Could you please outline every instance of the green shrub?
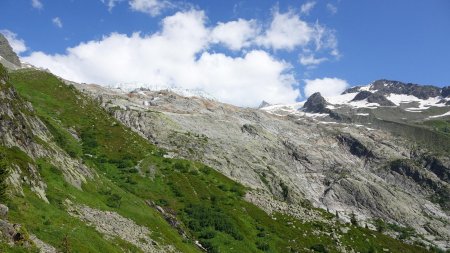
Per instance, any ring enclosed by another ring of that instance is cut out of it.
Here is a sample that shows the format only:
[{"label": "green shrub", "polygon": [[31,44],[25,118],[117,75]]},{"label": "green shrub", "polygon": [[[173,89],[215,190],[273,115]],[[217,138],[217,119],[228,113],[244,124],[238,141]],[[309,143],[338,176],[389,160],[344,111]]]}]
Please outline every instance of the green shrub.
[{"label": "green shrub", "polygon": [[327,248],[322,244],[316,244],[312,246],[311,245],[310,249],[316,252],[327,253],[329,252]]},{"label": "green shrub", "polygon": [[155,201],[156,205],[162,206],[166,206],[168,205],[168,201],[164,199],[159,199]]},{"label": "green shrub", "polygon": [[202,246],[206,249],[208,253],[218,253],[220,252],[218,246],[214,244],[210,241],[205,239],[200,239],[199,241]]},{"label": "green shrub", "polygon": [[262,241],[257,241],[256,244],[256,246],[259,250],[264,251],[268,251],[270,249],[270,245],[266,242]]},{"label": "green shrub", "polygon": [[230,235],[236,240],[243,240],[243,236],[239,232],[233,220],[227,215],[221,212],[219,208],[212,208],[203,204],[196,205],[189,205],[189,207],[185,208],[184,211],[187,216],[189,220],[188,224],[190,229],[194,231],[199,232],[206,228],[212,228],[217,231],[223,232]]},{"label": "green shrub", "polygon": [[377,231],[381,233],[385,231],[386,227],[386,225],[384,221],[380,219],[376,219],[374,222],[374,224],[376,228]]},{"label": "green shrub", "polygon": [[183,173],[187,173],[189,170],[188,166],[184,163],[180,161],[178,161],[174,163],[173,167],[174,169]]},{"label": "green shrub", "polygon": [[97,146],[98,148],[98,143],[95,137],[96,135],[94,131],[95,130],[88,129],[90,130],[83,131],[80,136],[82,140],[83,144],[83,152],[88,153],[94,153],[94,150]]},{"label": "green shrub", "polygon": [[113,193],[115,194],[111,194],[108,198],[106,204],[110,207],[115,208],[119,208],[121,204],[121,196],[118,196],[120,195]]},{"label": "green shrub", "polygon": [[6,198],[7,198],[6,194],[7,188],[7,184],[6,180],[9,174],[9,172],[6,161],[3,154],[0,154],[0,202],[5,202]]},{"label": "green shrub", "polygon": [[211,239],[215,237],[216,235],[216,231],[212,228],[207,228],[203,230],[202,230],[200,234],[199,238],[207,239]]},{"label": "green shrub", "polygon": [[280,186],[282,190],[282,195],[284,199],[284,200],[288,200],[289,194],[289,189],[287,185],[283,182],[282,183],[281,181]]},{"label": "green shrub", "polygon": [[350,221],[352,225],[357,226],[358,226],[358,222],[356,218],[356,215],[352,212],[350,216]]}]

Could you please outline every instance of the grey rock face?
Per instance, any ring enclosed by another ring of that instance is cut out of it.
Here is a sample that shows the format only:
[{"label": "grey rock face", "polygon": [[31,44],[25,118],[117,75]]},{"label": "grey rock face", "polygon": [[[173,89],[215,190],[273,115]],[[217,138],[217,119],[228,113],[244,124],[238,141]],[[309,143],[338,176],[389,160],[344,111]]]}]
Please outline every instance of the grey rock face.
[{"label": "grey rock face", "polygon": [[[204,99],[183,97],[167,92],[146,92],[130,96],[95,86],[76,86],[97,99],[119,120],[154,143],[168,150],[172,155],[201,161],[258,192],[263,192],[284,203],[289,203],[289,208],[263,197],[264,194],[250,194],[249,200],[262,207],[271,203],[271,210],[293,210],[306,200],[315,206],[337,212],[344,218],[355,212],[359,221],[371,222],[373,218],[381,218],[385,221],[413,227],[420,234],[444,248],[450,248],[450,220],[449,211],[443,203],[449,184],[446,178],[450,162],[436,157],[439,162],[425,159],[423,155],[415,151],[414,144],[381,131],[346,123],[327,123],[298,115],[280,116],[269,114],[259,110],[241,108]],[[387,166],[397,160],[410,160],[419,165],[413,169],[420,174],[408,173]],[[324,99],[318,93],[311,102],[314,113],[324,109]],[[143,101],[153,101],[153,106],[144,106]],[[303,211],[296,211],[293,215],[297,217]],[[442,202],[432,196],[442,196]]]},{"label": "grey rock face", "polygon": [[6,60],[15,65],[20,67],[21,65],[21,63],[17,55],[13,50],[8,41],[4,36],[4,35],[0,33],[0,56],[4,58]]},{"label": "grey rock face", "polygon": [[[17,147],[32,159],[47,158],[53,165],[61,170],[65,179],[74,186],[81,189],[81,185],[88,178],[93,177],[93,172],[78,160],[73,159],[55,143],[52,140],[51,134],[44,123],[35,115],[34,110],[30,104],[23,100],[9,83],[8,77],[4,67],[0,64],[0,145],[7,147]],[[22,184],[27,184],[43,201],[48,201],[45,192],[47,187],[36,167],[30,164],[27,168],[20,168],[16,165],[11,168],[11,174],[9,180],[14,186],[14,190],[20,193],[22,188]],[[43,145],[35,140],[38,138],[49,145]]]},{"label": "grey rock face", "polygon": [[144,252],[148,253],[165,252],[177,252],[172,246],[161,246],[149,236],[153,233],[148,228],[137,224],[132,220],[126,218],[114,212],[108,211],[103,211],[91,208],[87,206],[77,205],[72,204],[70,201],[66,201],[66,205],[68,209],[69,214],[89,224],[92,224],[98,232],[110,238],[120,238],[125,241],[128,242],[137,247]]}]

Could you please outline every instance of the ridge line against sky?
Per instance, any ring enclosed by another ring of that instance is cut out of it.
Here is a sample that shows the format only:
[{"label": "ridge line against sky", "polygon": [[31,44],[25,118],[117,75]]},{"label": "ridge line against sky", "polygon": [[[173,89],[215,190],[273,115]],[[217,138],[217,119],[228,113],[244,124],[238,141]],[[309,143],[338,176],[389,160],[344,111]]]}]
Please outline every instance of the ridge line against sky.
[{"label": "ridge line against sky", "polygon": [[[364,84],[379,78],[398,79],[402,81],[428,84],[449,85],[449,74],[442,65],[450,55],[443,44],[450,41],[450,32],[445,34],[450,28],[450,11],[442,13],[443,7],[450,7],[445,1],[418,1],[412,4],[404,0],[391,4],[381,0],[378,5],[371,3],[353,3],[347,0],[309,1],[230,1],[226,3],[212,3],[208,1],[130,0],[103,0],[93,1],[65,0],[60,1],[38,0],[5,0],[0,5],[8,13],[0,18],[0,28],[22,60],[40,67],[48,68],[55,74],[74,81],[103,84],[135,84],[133,88],[144,85],[157,86],[170,86],[204,91],[221,101],[242,106],[256,106],[263,100],[273,103],[290,103],[305,99],[305,95],[318,91],[330,95],[339,93],[352,84]],[[402,11],[388,21],[375,15],[378,20],[367,19],[364,15],[377,13],[380,9],[387,13],[394,12],[401,7]],[[8,19],[15,9],[22,9],[26,18],[21,19],[19,14],[15,22]],[[409,23],[405,22],[405,18],[415,12],[420,13]],[[356,15],[361,24],[347,21],[353,18],[349,13]],[[433,64],[421,64],[421,60],[434,60]],[[370,33],[378,33],[379,37],[363,33],[364,28]],[[408,40],[401,33],[408,33],[410,45],[405,44]],[[422,67],[421,74],[412,70]],[[367,58],[367,62],[361,61],[358,56]],[[435,16],[425,16],[431,10]],[[49,40],[44,34],[58,39]],[[426,22],[421,27],[416,22]],[[414,28],[417,34],[409,33]]]}]

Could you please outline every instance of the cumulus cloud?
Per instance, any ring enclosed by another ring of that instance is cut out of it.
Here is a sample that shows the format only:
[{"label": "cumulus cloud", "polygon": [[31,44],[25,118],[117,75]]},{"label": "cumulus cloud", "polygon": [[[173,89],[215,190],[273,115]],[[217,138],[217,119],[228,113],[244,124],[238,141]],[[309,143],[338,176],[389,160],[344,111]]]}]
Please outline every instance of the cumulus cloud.
[{"label": "cumulus cloud", "polygon": [[164,0],[130,0],[129,3],[132,10],[145,13],[148,14],[153,17],[158,16],[161,12],[164,9],[172,7],[172,3],[168,1]]},{"label": "cumulus cloud", "polygon": [[[112,33],[98,40],[88,41],[67,49],[65,53],[52,55],[41,52],[34,52],[22,59],[39,67],[47,68],[57,75],[74,81],[107,85],[120,85],[125,88],[130,89],[142,87],[172,87],[202,90],[221,101],[242,106],[256,106],[263,100],[273,103],[290,103],[301,97],[293,67],[287,62],[274,56],[279,49],[297,54],[299,63],[311,69],[323,62],[340,56],[334,31],[318,23],[308,23],[300,17],[315,6],[311,4],[298,10],[292,9],[286,12],[280,12],[277,8],[273,10],[271,20],[267,21],[240,19],[209,25],[205,13],[195,9],[180,11],[161,20],[161,28],[151,34],[135,33],[131,35]],[[130,8],[154,16],[160,14],[163,9],[174,7],[171,2],[163,0],[128,0]],[[325,79],[307,80],[305,90],[309,96],[312,90],[322,87],[321,83],[329,83],[332,87],[323,90],[332,93],[343,86],[339,79],[323,78]],[[112,9],[117,2],[127,0],[101,0]],[[221,45],[228,50],[214,52],[215,45]]]},{"label": "cumulus cloud", "polygon": [[268,48],[271,48],[276,50],[280,49],[291,50],[298,46],[305,46],[312,41],[314,33],[314,28],[304,21],[300,19],[299,15],[292,10],[285,13],[280,13],[277,9],[273,13],[273,18],[269,28],[265,33],[265,34],[257,38],[257,43]]},{"label": "cumulus cloud", "polygon": [[336,78],[322,78],[324,79],[305,80],[306,84],[304,90],[306,96],[308,97],[314,93],[316,92],[320,92],[322,96],[333,96],[341,94],[346,89],[349,87],[349,84],[344,80]]},{"label": "cumulus cloud", "polygon": [[25,43],[24,40],[18,38],[17,34],[12,32],[8,30],[0,30],[0,33],[2,33],[8,41],[14,52],[19,55],[27,51],[27,48]]},{"label": "cumulus cloud", "polygon": [[239,19],[236,21],[232,21],[225,23],[219,23],[212,31],[212,41],[216,43],[221,43],[223,44],[232,50],[239,50],[252,44],[252,40],[258,35],[259,29],[258,25],[256,20],[249,20]]},{"label": "cumulus cloud", "polygon": [[43,5],[41,1],[39,0],[31,0],[31,3],[32,7],[38,9],[42,9],[43,7]]},{"label": "cumulus cloud", "polygon": [[300,11],[302,14],[309,15],[310,11],[313,9],[316,4],[316,2],[315,1],[312,1],[308,2],[304,3],[306,4],[301,5]]},{"label": "cumulus cloud", "polygon": [[[253,49],[237,57],[232,57],[222,53],[209,52],[208,49],[212,43],[223,43],[232,48],[238,48],[247,43],[248,39],[238,32],[229,37],[216,35],[220,29],[231,29],[236,23],[220,23],[214,27],[207,27],[206,22],[206,17],[203,11],[192,10],[184,12],[179,12],[162,20],[161,30],[149,35],[135,33],[130,36],[114,33],[104,37],[100,40],[83,43],[68,49],[65,54],[48,55],[42,52],[34,52],[23,60],[40,67],[48,68],[54,73],[67,79],[82,82],[105,84],[127,83],[129,88],[164,86],[203,90],[221,101],[242,106],[257,106],[263,99],[272,103],[290,103],[295,101],[300,94],[298,89],[293,87],[297,84],[290,64],[275,58],[265,51],[258,49]],[[239,19],[237,23],[248,24]]]},{"label": "cumulus cloud", "polygon": [[63,27],[63,24],[60,18],[58,17],[56,17],[52,19],[52,22],[56,27],[61,28]]}]

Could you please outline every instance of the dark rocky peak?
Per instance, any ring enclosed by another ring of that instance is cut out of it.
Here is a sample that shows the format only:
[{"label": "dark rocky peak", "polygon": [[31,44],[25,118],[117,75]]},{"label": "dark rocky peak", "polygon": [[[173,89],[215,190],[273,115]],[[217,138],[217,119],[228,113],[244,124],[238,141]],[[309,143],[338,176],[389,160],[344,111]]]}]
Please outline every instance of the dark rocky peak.
[{"label": "dark rocky peak", "polygon": [[355,93],[360,91],[361,86],[356,86],[349,88],[345,90],[342,94],[342,95],[345,94],[351,93]]},{"label": "dark rocky peak", "polygon": [[[369,91],[362,91],[358,93],[352,100],[353,101],[360,101],[366,99],[372,95],[373,93]],[[347,93],[351,93],[353,92],[349,92]]]},{"label": "dark rocky peak", "polygon": [[271,106],[271,104],[266,101],[263,100],[259,106],[258,105],[258,109],[259,109],[266,107]]},{"label": "dark rocky peak", "polygon": [[326,108],[327,104],[328,104],[322,95],[318,92],[317,92],[313,94],[308,98],[303,107],[303,109],[305,112],[316,113],[329,113],[329,109]]},{"label": "dark rocky peak", "polygon": [[388,90],[400,92],[405,88],[406,84],[402,82],[398,81],[384,79],[380,79],[373,82],[370,88],[370,90],[378,90],[376,91]]},{"label": "dark rocky peak", "polygon": [[0,56],[2,57],[9,62],[17,66],[21,66],[21,63],[18,56],[17,55],[13,50],[8,41],[3,34],[0,33]]},{"label": "dark rocky peak", "polygon": [[395,104],[389,100],[382,94],[378,92],[377,92],[375,93],[374,93],[368,97],[367,96],[367,101],[370,103],[377,103],[381,106],[395,106]]},{"label": "dark rocky peak", "polygon": [[382,93],[378,92],[373,93],[369,91],[361,91],[356,95],[352,101],[360,101],[366,99],[367,99],[367,102],[372,103],[377,103],[381,106],[395,106],[395,104],[386,98]]},{"label": "dark rocky peak", "polygon": [[437,87],[429,85],[421,85],[410,83],[404,83],[399,81],[395,81],[383,79],[375,81],[371,84],[370,90],[376,91],[384,95],[391,94],[397,94],[412,95],[417,97],[421,99],[427,99],[431,97],[436,97],[441,95],[441,89]]},{"label": "dark rocky peak", "polygon": [[334,111],[328,108],[327,109],[328,102],[322,96],[319,92],[315,92],[317,93],[312,94],[305,103],[303,107],[300,110],[311,113],[318,113],[327,114],[331,117],[330,118],[334,119],[338,121],[348,121],[352,120],[349,117],[342,114]]},{"label": "dark rocky peak", "polygon": [[445,86],[447,87],[443,87],[441,91],[441,96],[445,98],[446,97],[450,97],[450,86]]}]

